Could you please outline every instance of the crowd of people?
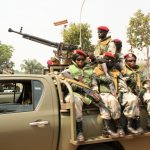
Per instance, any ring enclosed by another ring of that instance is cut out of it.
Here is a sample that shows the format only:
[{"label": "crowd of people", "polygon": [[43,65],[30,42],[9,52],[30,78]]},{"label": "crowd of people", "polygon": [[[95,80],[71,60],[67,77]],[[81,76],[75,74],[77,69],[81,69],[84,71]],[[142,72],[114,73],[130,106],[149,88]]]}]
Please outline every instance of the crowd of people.
[{"label": "crowd of people", "polygon": [[[119,39],[112,39],[111,36],[107,36],[109,31],[109,28],[105,26],[101,26],[97,28],[99,40],[94,51],[94,53],[88,54],[83,50],[81,49],[74,50],[72,57],[72,62],[67,69],[60,73],[64,77],[72,79],[88,85],[93,91],[100,96],[100,99],[103,103],[105,107],[99,107],[99,111],[103,122],[103,136],[108,137],[116,138],[125,136],[127,130],[127,133],[135,135],[140,135],[144,133],[143,129],[140,122],[140,103],[142,102],[146,108],[148,113],[147,127],[150,129],[150,87],[149,80],[142,81],[140,75],[140,67],[136,63],[137,57],[134,53],[129,53],[125,55],[122,54],[122,41]],[[75,84],[71,84],[74,94],[73,96],[75,105],[76,115],[77,139],[79,141],[84,141],[85,139],[83,133],[83,115],[82,111],[83,107],[83,104],[89,105],[92,103],[93,99],[87,96],[85,92]],[[122,115],[126,118],[126,132],[123,127],[121,119]],[[65,97],[66,102],[70,102],[70,94]],[[111,128],[113,123],[115,128]]]}]

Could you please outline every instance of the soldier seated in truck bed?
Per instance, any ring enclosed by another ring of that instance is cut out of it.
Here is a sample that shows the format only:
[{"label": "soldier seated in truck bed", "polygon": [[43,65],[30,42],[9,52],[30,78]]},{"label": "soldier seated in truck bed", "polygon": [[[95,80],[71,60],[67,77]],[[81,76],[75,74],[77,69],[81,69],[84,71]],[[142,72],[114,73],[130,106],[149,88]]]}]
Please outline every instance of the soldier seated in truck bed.
[{"label": "soldier seated in truck bed", "polygon": [[[94,90],[97,90],[97,85],[96,81],[92,80],[93,69],[90,67],[86,65],[86,59],[87,55],[81,50],[75,50],[72,57],[72,63],[69,67],[69,68],[65,70],[61,73],[63,77],[75,80],[88,85],[91,85],[91,88],[94,88]],[[76,112],[76,117],[77,135],[77,140],[80,141],[84,141],[82,122],[83,116],[82,111],[83,103],[86,103],[88,106],[91,102],[91,99],[86,96],[85,95],[84,91],[75,84],[72,83],[71,85],[73,89],[74,93],[73,97],[74,97],[75,108]],[[66,102],[69,102],[70,100],[70,95],[67,95],[65,99]]]}]

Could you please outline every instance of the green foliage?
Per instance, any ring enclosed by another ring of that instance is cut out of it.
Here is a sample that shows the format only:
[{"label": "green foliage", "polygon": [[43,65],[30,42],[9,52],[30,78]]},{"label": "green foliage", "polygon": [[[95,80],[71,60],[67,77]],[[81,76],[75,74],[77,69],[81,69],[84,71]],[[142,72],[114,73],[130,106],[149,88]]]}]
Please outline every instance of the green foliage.
[{"label": "green foliage", "polygon": [[13,47],[5,44],[0,44],[0,65],[6,64],[6,63],[10,61],[11,56],[12,58],[13,49],[14,51]]},{"label": "green foliage", "polygon": [[92,32],[89,25],[85,23],[86,24],[81,24],[81,28],[80,27],[80,24],[72,23],[63,31],[62,35],[63,33],[63,37],[64,43],[75,45],[80,45],[80,29],[81,29],[81,34],[82,33],[81,35],[82,49],[89,52],[89,51],[93,51],[94,50],[94,46],[92,45],[90,40],[92,37]]},{"label": "green foliage", "polygon": [[42,63],[40,63],[35,59],[30,59],[32,60],[29,59],[27,60],[23,60],[24,63],[19,66],[21,66],[21,70],[24,70],[25,73],[30,74],[42,74],[42,72],[44,68],[41,64]]},{"label": "green foliage", "polygon": [[127,30],[128,42],[131,46],[131,49],[133,52],[132,48],[134,48],[142,51],[142,50],[146,49],[147,51],[147,78],[150,78],[150,72],[149,68],[150,70],[149,66],[148,68],[150,60],[149,59],[149,54],[150,38],[150,13],[146,14],[148,15],[143,14],[141,10],[139,9],[130,20],[128,29]]},{"label": "green foliage", "polygon": [[146,47],[150,46],[150,13],[149,13],[146,15],[143,14],[141,10],[138,10],[130,20],[129,22],[129,26],[127,30],[127,34],[128,40],[127,42],[130,44],[132,48],[136,48],[140,50],[141,50],[145,47],[148,48]]},{"label": "green foliage", "polygon": [[14,50],[12,46],[4,44],[0,44],[0,73],[4,73],[3,72],[7,67],[7,69],[10,68],[8,69],[13,71],[11,72],[13,72],[14,63],[11,61],[10,60],[12,56],[12,54]]}]

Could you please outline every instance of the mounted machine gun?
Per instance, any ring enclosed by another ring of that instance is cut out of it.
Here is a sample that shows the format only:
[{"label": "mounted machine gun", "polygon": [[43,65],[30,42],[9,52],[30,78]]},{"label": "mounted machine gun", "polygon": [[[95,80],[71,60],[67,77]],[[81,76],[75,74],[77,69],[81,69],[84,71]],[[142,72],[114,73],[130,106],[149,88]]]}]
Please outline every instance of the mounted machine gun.
[{"label": "mounted machine gun", "polygon": [[[24,33],[22,33],[22,28],[23,30],[22,26],[19,32],[12,30],[14,29],[9,28],[8,31],[8,32],[12,32],[22,35],[23,38],[36,42],[52,47],[57,48],[57,51],[53,51],[55,55],[59,60],[60,62],[63,61],[64,61],[64,62],[69,60],[70,58],[70,52],[73,50],[77,49],[79,47],[72,45],[67,44],[60,42],[61,43],[54,42],[44,39],[42,39],[42,38],[31,35]],[[62,52],[65,51],[67,52]]]}]

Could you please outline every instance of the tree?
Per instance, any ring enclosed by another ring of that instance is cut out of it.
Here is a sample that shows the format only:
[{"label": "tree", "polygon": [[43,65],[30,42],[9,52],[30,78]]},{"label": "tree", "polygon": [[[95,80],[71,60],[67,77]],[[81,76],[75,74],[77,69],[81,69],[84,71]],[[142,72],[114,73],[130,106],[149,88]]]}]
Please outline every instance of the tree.
[{"label": "tree", "polygon": [[[127,42],[131,45],[131,50],[132,52],[134,48],[135,49],[143,51],[145,48],[147,51],[147,66],[149,66],[149,53],[150,39],[150,13],[149,13],[146,15],[144,15],[140,9],[139,9],[130,20],[129,22],[129,26],[127,30],[127,34],[128,40]],[[147,72],[149,77],[147,78],[150,78],[150,76],[149,67],[148,68],[148,72]]]},{"label": "tree", "polygon": [[148,47],[150,44],[150,13],[146,15],[143,14],[141,10],[138,10],[134,15],[134,17],[131,17],[130,21],[129,22],[129,26],[127,30],[128,42],[132,47],[133,48],[139,48],[137,49],[141,50],[145,47]]},{"label": "tree", "polygon": [[68,26],[67,28],[63,30],[62,35],[63,33],[63,39],[64,43],[75,45],[80,45],[80,28],[82,33],[81,35],[82,49],[89,52],[89,51],[93,51],[94,50],[94,46],[92,45],[90,40],[92,37],[92,30],[91,32],[90,27],[87,23],[83,24],[78,24],[73,23],[69,24],[69,28]]},{"label": "tree", "polygon": [[21,70],[24,70],[25,73],[30,74],[42,74],[42,72],[44,68],[44,66],[43,66],[35,59],[29,59],[27,60],[23,60],[24,64],[19,65],[21,66]]},{"label": "tree", "polygon": [[14,50],[14,48],[12,46],[4,44],[0,44],[0,70],[3,70],[7,64],[8,65],[10,66],[11,64],[11,70],[13,68],[14,64],[11,60],[10,62],[11,56],[12,58],[12,54]]}]

